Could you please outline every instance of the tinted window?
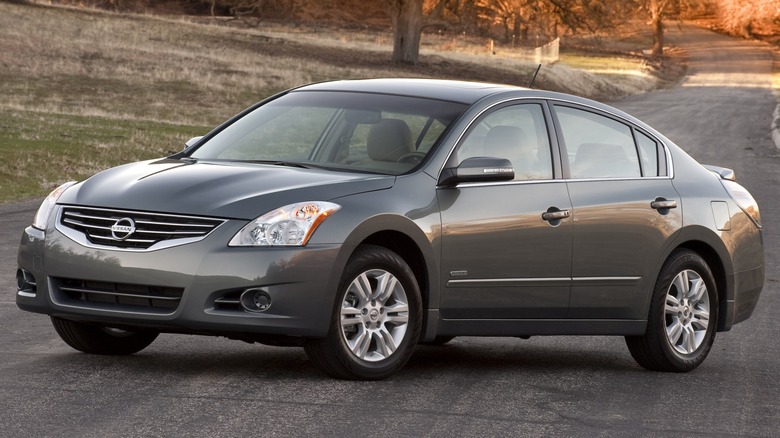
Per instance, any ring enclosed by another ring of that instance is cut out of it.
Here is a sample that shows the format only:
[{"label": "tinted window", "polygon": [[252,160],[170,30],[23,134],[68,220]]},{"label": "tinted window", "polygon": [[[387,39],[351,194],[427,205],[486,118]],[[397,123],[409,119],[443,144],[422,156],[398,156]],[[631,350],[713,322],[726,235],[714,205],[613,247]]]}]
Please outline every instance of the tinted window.
[{"label": "tinted window", "polygon": [[467,158],[478,156],[505,158],[511,161],[515,171],[515,180],[551,179],[553,175],[549,140],[541,104],[523,104],[505,107],[494,111],[485,117],[469,131],[459,147],[457,157],[459,163]]},{"label": "tinted window", "polygon": [[463,104],[410,97],[363,93],[337,92],[313,92],[301,91],[288,94],[255,109],[225,128],[192,153],[191,157],[200,159],[260,162],[292,162],[336,169],[365,171],[389,174],[401,174],[414,168],[437,143],[451,122],[467,107]]},{"label": "tinted window", "polygon": [[568,159],[572,178],[634,177],[639,177],[641,173],[635,145],[630,127],[614,120],[591,112],[562,106],[555,106],[556,112],[568,155]]}]

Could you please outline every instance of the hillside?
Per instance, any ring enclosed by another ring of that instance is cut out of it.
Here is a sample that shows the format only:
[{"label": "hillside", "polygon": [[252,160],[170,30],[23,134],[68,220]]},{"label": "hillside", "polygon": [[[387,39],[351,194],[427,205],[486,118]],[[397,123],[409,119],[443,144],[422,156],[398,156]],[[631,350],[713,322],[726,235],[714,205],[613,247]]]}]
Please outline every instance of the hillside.
[{"label": "hillside", "polygon": [[[391,65],[388,32],[321,27],[317,28],[270,23],[251,27],[225,26],[209,18],[185,16],[151,16],[49,6],[37,4],[0,2],[0,132],[0,201],[41,195],[59,182],[81,178],[115,164],[164,155],[179,148],[189,137],[207,132],[211,127],[264,97],[290,87],[323,80],[376,77],[436,77],[527,85],[535,66],[502,48],[488,54],[483,41],[428,34],[423,41],[423,55],[418,65]],[[676,74],[658,80],[659,71],[635,56],[597,55],[568,52],[556,64],[544,66],[534,86],[604,99],[640,92],[676,79]],[[41,168],[41,162],[57,162],[57,166]]]}]

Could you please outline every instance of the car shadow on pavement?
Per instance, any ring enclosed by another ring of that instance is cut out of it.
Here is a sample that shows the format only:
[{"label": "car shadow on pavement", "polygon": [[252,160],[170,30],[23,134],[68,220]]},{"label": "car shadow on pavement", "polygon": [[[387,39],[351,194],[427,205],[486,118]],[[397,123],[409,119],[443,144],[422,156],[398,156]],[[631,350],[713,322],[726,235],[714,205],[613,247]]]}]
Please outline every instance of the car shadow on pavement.
[{"label": "car shadow on pavement", "polygon": [[540,342],[536,342],[510,338],[457,338],[448,344],[440,346],[419,345],[406,368],[415,372],[437,372],[479,368],[485,372],[518,371],[553,370],[570,371],[585,370],[611,372],[618,371],[629,372],[642,370],[633,360],[620,339],[609,339],[596,349],[589,345],[580,345],[575,341],[569,340],[562,345],[560,341],[548,338]]}]

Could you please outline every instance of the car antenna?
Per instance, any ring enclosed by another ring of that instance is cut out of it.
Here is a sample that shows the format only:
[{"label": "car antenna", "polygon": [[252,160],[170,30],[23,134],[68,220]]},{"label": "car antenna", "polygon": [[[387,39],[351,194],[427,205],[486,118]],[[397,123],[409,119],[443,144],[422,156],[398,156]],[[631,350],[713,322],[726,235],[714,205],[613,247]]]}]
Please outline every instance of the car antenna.
[{"label": "car antenna", "polygon": [[533,88],[533,85],[538,74],[542,66],[541,62],[537,67],[527,87],[528,88]]}]

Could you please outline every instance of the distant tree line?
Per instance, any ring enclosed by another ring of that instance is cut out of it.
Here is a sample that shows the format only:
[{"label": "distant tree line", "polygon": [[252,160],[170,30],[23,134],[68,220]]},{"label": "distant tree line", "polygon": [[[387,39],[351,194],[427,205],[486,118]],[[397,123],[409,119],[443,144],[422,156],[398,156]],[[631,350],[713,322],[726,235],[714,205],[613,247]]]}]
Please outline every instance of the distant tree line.
[{"label": "distant tree line", "polygon": [[394,31],[393,46],[393,61],[415,63],[419,56],[420,34],[426,30],[486,36],[500,41],[521,44],[540,39],[544,41],[566,34],[589,33],[608,31],[626,19],[646,19],[653,32],[652,54],[658,56],[663,54],[665,21],[701,15],[717,16],[721,27],[730,32],[748,37],[761,32],[780,33],[780,0],[155,0],[52,0],[56,2],[103,7],[116,10],[141,10],[164,3],[197,13],[243,18],[318,21],[351,21],[355,24],[371,22],[387,25],[391,25]]},{"label": "distant tree line", "polygon": [[735,34],[746,37],[750,37],[758,34],[768,34],[773,33],[776,35],[780,34],[780,0],[716,0],[717,4],[720,24],[728,31]]}]

